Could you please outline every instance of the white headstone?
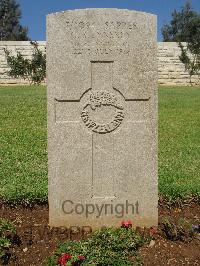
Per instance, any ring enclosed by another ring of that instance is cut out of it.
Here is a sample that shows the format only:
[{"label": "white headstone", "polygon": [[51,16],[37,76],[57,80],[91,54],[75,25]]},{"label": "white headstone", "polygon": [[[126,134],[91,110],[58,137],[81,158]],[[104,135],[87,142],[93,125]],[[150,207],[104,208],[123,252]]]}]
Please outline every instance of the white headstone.
[{"label": "white headstone", "polygon": [[84,9],[51,14],[47,18],[47,70],[48,92],[48,141],[49,175],[49,200],[50,226],[89,226],[96,228],[103,226],[119,226],[122,220],[132,220],[134,226],[148,226],[157,225],[158,220],[157,163],[157,53],[156,30],[156,16],[149,14],[135,11],[112,9]]}]

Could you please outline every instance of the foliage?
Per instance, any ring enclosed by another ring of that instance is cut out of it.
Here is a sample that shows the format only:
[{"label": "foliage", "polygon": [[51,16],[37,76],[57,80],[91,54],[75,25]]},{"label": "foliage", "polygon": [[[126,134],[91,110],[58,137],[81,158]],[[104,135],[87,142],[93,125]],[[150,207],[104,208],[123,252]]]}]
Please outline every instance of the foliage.
[{"label": "foliage", "polygon": [[[185,6],[179,11],[174,10],[172,14],[172,19],[169,25],[164,25],[162,29],[163,41],[173,41],[177,42],[181,50],[180,61],[185,65],[185,69],[189,74],[190,78],[190,82],[192,85],[192,76],[196,75],[200,78],[200,13],[196,12],[197,11],[192,10],[190,3],[186,2]],[[186,45],[182,44],[182,42],[186,42]]]},{"label": "foliage", "polygon": [[193,76],[196,75],[198,76],[198,79],[200,79],[200,16],[199,19],[199,26],[197,38],[187,43],[185,47],[181,42],[179,42],[179,46],[181,50],[181,55],[179,56],[180,60],[184,65],[185,66],[185,70],[189,73],[190,78],[190,82],[191,86],[193,84],[192,79]]},{"label": "foliage", "polygon": [[[64,253],[72,254],[72,258],[81,255],[85,257],[85,260],[82,261],[81,265],[88,265],[105,266],[114,265],[123,266],[133,265],[129,258],[137,255],[137,251],[140,246],[144,243],[144,239],[132,229],[118,228],[111,228],[107,229],[104,229],[94,232],[91,237],[84,241],[78,242],[66,242],[59,245],[53,256],[47,259],[45,263],[46,266],[54,266],[59,265],[58,262],[59,256]],[[135,261],[135,265],[139,265],[139,261]],[[67,265],[73,265],[71,260],[70,262]]]},{"label": "foliage", "polygon": [[19,4],[17,4],[15,0],[0,0],[0,40],[3,41],[25,41],[29,39],[27,35],[28,29],[25,27],[20,26],[21,12]]},{"label": "foliage", "polygon": [[186,71],[188,71],[190,78],[190,82],[192,85],[192,76],[196,75],[200,78],[200,13],[194,12],[193,10],[193,17],[190,22],[187,26],[187,30],[186,41],[187,42],[185,47],[179,40],[179,46],[181,50],[181,56],[179,57],[181,61],[185,66]]},{"label": "foliage", "polygon": [[165,217],[163,220],[162,225],[162,229],[167,239],[174,241],[179,241],[177,240],[183,241],[191,239],[194,235],[194,231],[192,226],[192,222],[188,221],[185,220],[187,219],[178,219],[180,220],[176,223],[169,217]]},{"label": "foliage", "polygon": [[10,68],[9,72],[8,70],[8,75],[15,78],[23,78],[24,80],[28,80],[30,85],[35,84],[39,85],[45,79],[46,75],[46,54],[41,51],[38,47],[38,43],[36,42],[30,42],[33,48],[33,52],[32,57],[31,59],[25,58],[23,56],[19,51],[16,56],[12,55],[10,55],[10,52],[6,49],[4,49],[6,56],[8,65]]},{"label": "foliage", "polygon": [[172,13],[172,18],[170,24],[165,24],[162,28],[163,41],[166,42],[186,42],[190,41],[194,38],[194,34],[198,34],[196,32],[200,25],[199,24],[199,13],[193,10],[192,10],[191,6],[189,2],[186,2],[186,3],[182,8],[180,11],[174,10]]},{"label": "foliage", "polygon": [[8,221],[4,219],[0,218],[0,258],[1,258],[6,255],[5,251],[10,247],[11,243],[10,238],[9,240],[8,235],[16,233],[16,231],[13,225]]}]

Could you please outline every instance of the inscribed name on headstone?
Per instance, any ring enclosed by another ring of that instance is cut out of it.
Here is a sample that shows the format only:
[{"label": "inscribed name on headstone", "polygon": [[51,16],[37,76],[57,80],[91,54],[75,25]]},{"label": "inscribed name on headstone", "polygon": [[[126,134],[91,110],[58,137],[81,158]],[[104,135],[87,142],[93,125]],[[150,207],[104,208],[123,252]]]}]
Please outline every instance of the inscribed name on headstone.
[{"label": "inscribed name on headstone", "polygon": [[157,65],[156,16],[146,13],[127,10],[111,9],[87,9],[81,10],[68,11],[47,15],[47,72],[48,94],[48,144],[49,186],[49,222],[51,226],[90,226],[95,229],[104,226],[120,226],[122,220],[131,220],[134,226],[148,226],[157,225],[158,220],[157,206],[158,202],[157,181]]}]

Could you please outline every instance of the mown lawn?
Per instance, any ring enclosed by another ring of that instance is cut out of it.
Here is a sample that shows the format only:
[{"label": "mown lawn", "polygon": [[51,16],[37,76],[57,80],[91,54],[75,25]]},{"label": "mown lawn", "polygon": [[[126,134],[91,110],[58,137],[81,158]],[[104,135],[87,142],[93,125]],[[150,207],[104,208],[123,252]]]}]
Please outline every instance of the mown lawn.
[{"label": "mown lawn", "polygon": [[[47,140],[46,107],[46,88],[41,86],[39,87],[15,86],[13,87],[0,87],[0,198],[7,201],[30,202],[36,200],[47,201]],[[173,199],[190,195],[196,195],[200,196],[200,88],[181,87],[163,87],[159,89],[159,190],[161,194]]]},{"label": "mown lawn", "polygon": [[184,87],[186,88],[174,87],[159,88],[159,189],[160,193],[171,197],[172,198],[183,197],[192,195],[196,195],[200,196],[200,88]]},{"label": "mown lawn", "polygon": [[0,87],[0,198],[11,201],[16,200],[20,202],[21,200],[32,201],[36,199],[43,200],[47,200],[47,134],[46,111],[46,87]]}]

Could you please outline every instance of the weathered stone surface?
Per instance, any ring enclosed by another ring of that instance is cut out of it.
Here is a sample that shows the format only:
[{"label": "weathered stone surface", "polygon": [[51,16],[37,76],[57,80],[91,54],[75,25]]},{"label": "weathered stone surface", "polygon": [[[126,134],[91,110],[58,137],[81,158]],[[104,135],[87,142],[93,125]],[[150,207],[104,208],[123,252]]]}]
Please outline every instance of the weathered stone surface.
[{"label": "weathered stone surface", "polygon": [[48,103],[48,143],[49,165],[49,200],[50,226],[91,226],[95,228],[103,226],[119,226],[122,220],[128,219],[133,220],[134,225],[147,226],[157,225],[158,220],[157,205],[158,201],[157,188],[157,54],[156,31],[156,16],[149,14],[135,11],[112,9],[88,9],[82,10],[68,11],[47,15],[47,61]]}]

